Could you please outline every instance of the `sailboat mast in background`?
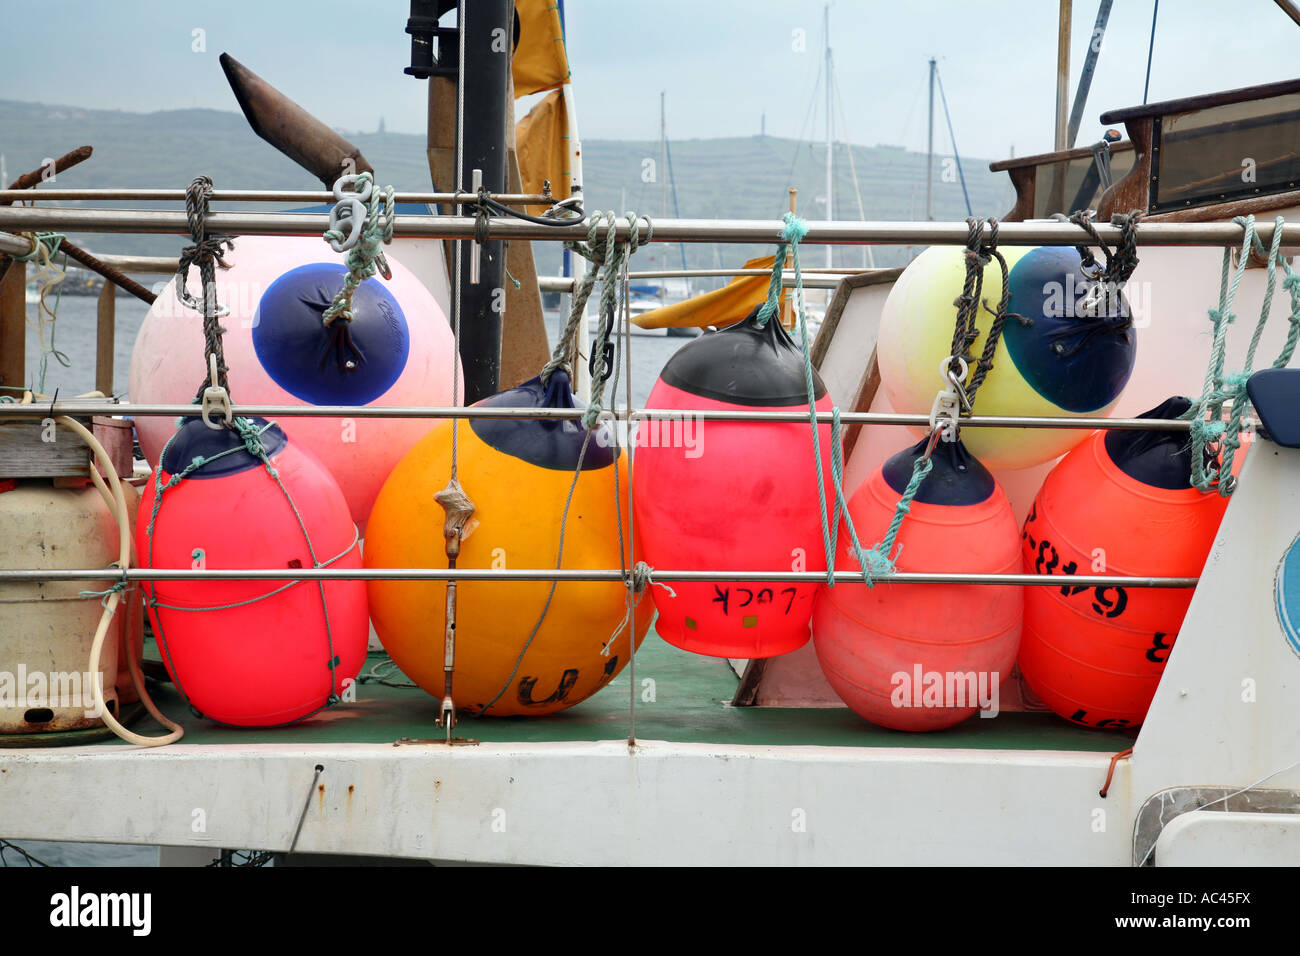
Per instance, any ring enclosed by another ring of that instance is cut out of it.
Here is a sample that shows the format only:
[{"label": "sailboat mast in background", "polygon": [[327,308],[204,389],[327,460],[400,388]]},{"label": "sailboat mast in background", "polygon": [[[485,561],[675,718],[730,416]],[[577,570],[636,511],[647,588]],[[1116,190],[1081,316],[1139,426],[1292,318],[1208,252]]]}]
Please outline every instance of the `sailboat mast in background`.
[{"label": "sailboat mast in background", "polygon": [[[834,217],[833,186],[833,103],[832,58],[829,30],[829,2],[824,5],[825,63],[826,87],[826,220],[831,221]],[[833,268],[833,246],[828,244],[826,248],[826,267]]]}]

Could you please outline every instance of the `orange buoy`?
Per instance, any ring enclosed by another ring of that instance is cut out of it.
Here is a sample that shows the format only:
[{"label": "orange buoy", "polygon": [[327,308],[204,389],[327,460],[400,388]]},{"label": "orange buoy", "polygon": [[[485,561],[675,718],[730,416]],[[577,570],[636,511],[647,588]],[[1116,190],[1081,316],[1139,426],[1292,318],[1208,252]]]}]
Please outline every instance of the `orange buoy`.
[{"label": "orange buoy", "polygon": [[[700,420],[685,412],[677,419],[646,420],[638,428],[633,487],[636,529],[647,563],[656,568],[821,571],[825,565],[811,424]],[[802,352],[775,318],[759,328],[756,308],[742,321],[702,336],[677,351],[665,366],[647,401],[647,408],[746,411],[806,406],[808,401]],[[656,631],[673,645],[701,654],[733,658],[762,658],[786,653],[806,644],[814,599],[820,584],[749,582],[672,583],[672,590],[653,588],[653,599],[659,613]],[[828,497],[834,494],[830,471],[830,425],[817,426]],[[830,411],[831,398],[814,370],[816,409]]]},{"label": "orange buoy", "polygon": [[[174,580],[143,584],[156,640],[174,684],[196,710],[217,722],[245,726],[270,726],[303,719],[343,693],[364,662],[369,629],[365,585],[359,581],[214,581]],[[136,541],[141,566],[154,569],[312,568],[317,563],[339,569],[360,567],[356,531],[341,489],[313,454],[287,439],[278,426],[261,419],[242,420],[258,433],[270,466],[248,451],[243,437],[231,428],[212,429],[191,418],[164,447],[157,470],[146,487],[137,518]]]},{"label": "orange buoy", "polygon": [[[1229,499],[1190,488],[1191,452],[1184,432],[1109,429],[1096,432],[1050,471],[1031,509],[1022,534],[1025,570],[1030,573],[1196,577],[1201,572]],[[1120,586],[1027,587],[1024,634],[1018,664],[1031,689],[1056,713],[1076,723],[1099,728],[1133,728],[1142,724],[1192,596],[1192,589],[1131,588]],[[1191,406],[1185,398],[1172,398],[1140,417],[1175,419]]]},{"label": "orange buoy", "polygon": [[[564,570],[620,567],[620,524],[627,525],[626,507],[615,494],[615,475],[620,489],[627,489],[626,453],[613,447],[613,434],[604,423],[589,435],[577,420],[476,419],[442,423],[414,446],[385,482],[372,512],[365,543],[365,561],[368,567],[446,567],[443,508],[433,497],[449,484],[453,427],[458,428],[458,476],[475,509],[461,540],[457,569],[556,568],[558,554]],[[455,667],[452,686],[455,703],[464,712],[494,716],[544,715],[575,705],[607,685],[630,660],[632,635],[625,627],[627,590],[621,582],[543,581],[461,581],[457,587]],[[376,631],[395,663],[418,685],[437,698],[444,694],[445,581],[372,581],[369,598]],[[567,372],[558,368],[544,386],[538,378],[478,402],[475,407],[580,408],[571,392]],[[639,643],[649,628],[653,606],[643,598],[635,615],[635,640]]]},{"label": "orange buoy", "polygon": [[[1020,637],[1023,589],[1018,586],[933,584],[878,584],[873,587],[854,582],[821,587],[813,619],[813,639],[819,662],[830,685],[853,711],[875,724],[896,730],[925,731],[949,728],[982,709],[996,715],[1000,682],[1009,677]],[[899,572],[1018,573],[1021,569],[1016,522],[1008,500],[990,472],[958,442],[939,442],[931,456],[932,469],[922,483],[898,532],[895,565]],[[927,440],[893,456],[851,496],[849,512],[862,543],[882,540]],[[837,570],[858,571],[846,530],[841,528]]]}]

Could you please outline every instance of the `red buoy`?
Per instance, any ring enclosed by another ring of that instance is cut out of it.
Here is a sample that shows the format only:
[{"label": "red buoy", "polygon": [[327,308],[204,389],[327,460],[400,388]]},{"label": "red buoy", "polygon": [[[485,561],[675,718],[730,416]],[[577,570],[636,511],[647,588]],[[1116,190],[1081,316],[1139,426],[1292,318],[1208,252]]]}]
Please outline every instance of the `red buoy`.
[{"label": "red buoy", "polygon": [[[144,584],[155,636],[172,681],[197,711],[218,722],[246,726],[269,726],[298,720],[327,705],[333,695],[341,695],[364,663],[369,628],[364,581],[310,581],[215,581],[173,580]],[[236,431],[211,429],[192,418],[166,445],[156,474],[149,480],[138,512],[136,536],[139,561],[144,568],[193,569],[311,568],[316,563],[343,570],[361,567],[355,527],[342,492],[330,474],[309,451],[287,440],[278,426],[252,418],[275,475],[250,452]],[[169,486],[173,475],[187,471],[178,483]]]},{"label": "red buoy", "polygon": [[[1030,511],[1022,535],[1025,570],[1030,573],[1195,577],[1200,574],[1229,500],[1214,492],[1204,494],[1189,485],[1191,455],[1186,433],[1114,429],[1095,432],[1050,471]],[[1142,724],[1194,591],[1190,589],[1066,586],[1026,588],[1025,628],[1018,664],[1031,689],[1056,713],[1076,723],[1099,728],[1130,728]],[[1185,398],[1173,398],[1140,417],[1176,418],[1191,406]]]},{"label": "red buoy", "polygon": [[[678,418],[641,421],[632,465],[636,530],[645,561],[653,567],[687,570],[825,570],[812,426],[809,422],[780,423],[699,420],[687,413]],[[669,359],[646,404],[654,409],[756,410],[808,406],[803,354],[775,318],[759,328],[756,308],[745,320],[693,340]],[[671,583],[672,593],[658,586],[650,590],[659,613],[656,629],[671,644],[701,654],[734,658],[759,658],[780,655],[805,644],[813,602],[819,585],[763,582]],[[833,495],[830,473],[830,425],[817,426],[828,498]],[[814,371],[815,408],[829,412],[832,402]]]},{"label": "red buoy", "polygon": [[[1000,683],[1009,677],[1020,637],[1023,588],[1012,586],[936,584],[865,584],[853,582],[821,587],[811,627],[818,659],[829,684],[852,710],[873,723],[896,730],[927,731],[949,728],[982,709],[996,715]],[[924,479],[898,531],[894,564],[899,572],[1020,573],[1017,525],[1008,499],[991,474],[959,442],[939,442],[931,456],[932,470]],[[892,457],[852,494],[848,511],[864,547],[883,538],[926,440]],[[846,530],[841,526],[836,570],[858,571]]]}]

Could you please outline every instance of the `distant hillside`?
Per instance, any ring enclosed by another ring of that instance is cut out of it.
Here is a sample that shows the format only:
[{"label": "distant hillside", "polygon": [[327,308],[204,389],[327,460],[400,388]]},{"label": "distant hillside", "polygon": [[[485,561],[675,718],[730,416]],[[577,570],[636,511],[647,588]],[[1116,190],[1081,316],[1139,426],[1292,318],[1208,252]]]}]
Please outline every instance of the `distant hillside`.
[{"label": "distant hillside", "polygon": [[[183,187],[199,172],[211,175],[219,187],[319,189],[317,181],[252,133],[241,113],[202,109],[143,113],[80,109],[0,100],[0,146],[10,179],[85,142],[95,147],[94,158],[59,179],[66,186]],[[809,219],[823,218],[825,146],[766,136],[672,141],[672,164],[681,216],[689,218],[776,218],[787,208],[787,186],[799,188],[799,212]],[[662,213],[661,185],[642,182],[643,160],[660,156],[658,142],[583,140],[585,184],[590,209],[632,209],[655,217]],[[926,156],[899,148],[854,146],[852,154],[866,218],[893,220],[917,219],[924,215]],[[422,135],[350,132],[346,134],[376,167],[382,180],[404,191],[430,188]],[[975,213],[998,216],[1012,205],[1012,191],[1005,175],[989,173],[986,159],[966,158],[962,164]],[[84,244],[106,253],[174,254],[179,241],[169,236],[80,236]],[[955,220],[968,214],[954,168],[935,157],[934,217]],[[700,243],[686,245],[687,266],[695,268],[737,264],[760,250]],[[835,215],[842,220],[860,218],[845,145],[836,150]],[[680,265],[680,252],[653,247],[637,258],[647,268]],[[558,271],[559,249],[548,242],[537,249],[541,270]],[[837,249],[836,262],[860,264],[862,249]],[[903,250],[878,249],[875,260],[882,265],[900,261]]]}]

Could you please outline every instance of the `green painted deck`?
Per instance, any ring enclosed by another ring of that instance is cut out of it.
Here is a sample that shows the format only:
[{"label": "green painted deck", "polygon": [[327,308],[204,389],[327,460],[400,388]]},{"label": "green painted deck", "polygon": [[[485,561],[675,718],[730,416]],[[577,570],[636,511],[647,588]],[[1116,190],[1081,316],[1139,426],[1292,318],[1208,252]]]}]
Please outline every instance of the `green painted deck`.
[{"label": "green painted deck", "polygon": [[[733,708],[729,704],[739,681],[726,661],[679,651],[650,632],[636,657],[636,737],[677,742],[744,745],[947,748],[1080,751],[1112,753],[1131,746],[1134,734],[1091,730],[1073,725],[1052,714],[1004,713],[993,719],[972,718],[957,727],[940,733],[910,734],[875,727],[846,709]],[[357,701],[339,705],[295,726],[261,730],[222,727],[193,716],[170,685],[157,686],[153,695],[163,711],[186,727],[185,743],[234,745],[289,744],[390,743],[399,738],[437,738],[443,736],[435,724],[439,702],[419,689],[390,687],[372,682],[357,685]],[[629,674],[626,670],[595,696],[562,712],[544,717],[464,718],[456,735],[488,742],[560,742],[626,739],[629,728]],[[653,678],[654,702],[642,701],[642,681]],[[137,732],[153,735],[152,720],[145,718],[135,725]],[[384,656],[372,653],[362,673]]]}]

